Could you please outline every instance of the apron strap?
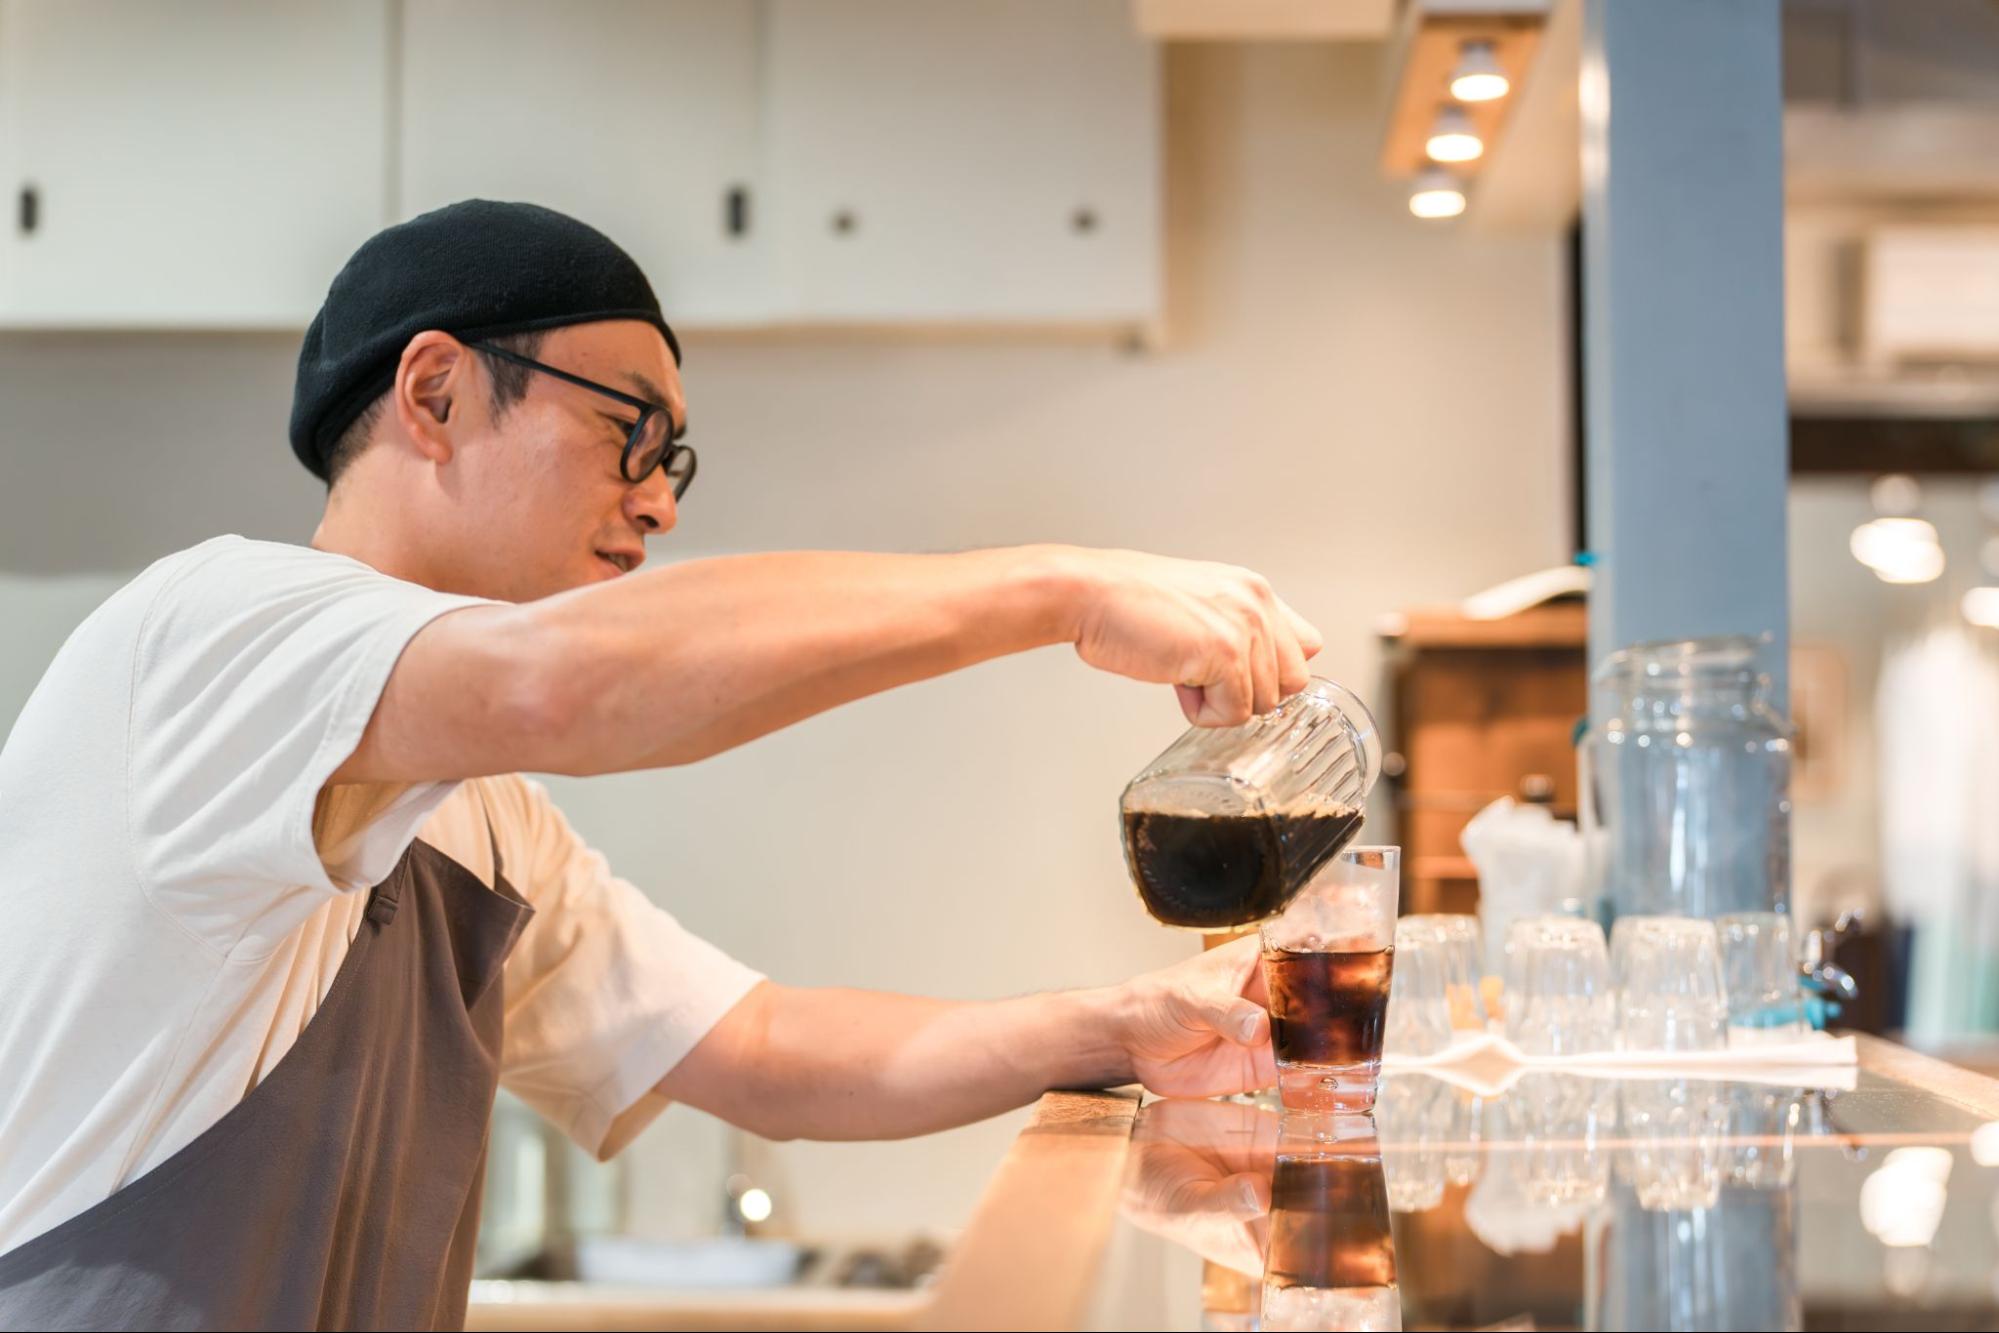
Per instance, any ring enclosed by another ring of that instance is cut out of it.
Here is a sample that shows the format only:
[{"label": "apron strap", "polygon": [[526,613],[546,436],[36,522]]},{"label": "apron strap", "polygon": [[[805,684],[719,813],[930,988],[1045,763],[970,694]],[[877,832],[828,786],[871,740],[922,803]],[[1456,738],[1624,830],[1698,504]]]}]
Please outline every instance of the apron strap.
[{"label": "apron strap", "polygon": [[503,862],[497,838],[497,828],[488,803],[483,786],[475,785],[482,812],[487,826],[494,884],[493,887],[498,891],[499,883],[503,877]]},{"label": "apron strap", "polygon": [[[392,921],[398,908],[403,876],[407,862],[398,865],[396,871],[372,889],[369,904],[364,913],[365,919],[379,926],[386,926]],[[473,785],[487,828],[495,889],[503,876],[503,862],[497,838],[497,829],[483,789],[473,779],[468,785]]]},{"label": "apron strap", "polygon": [[372,889],[370,899],[364,913],[365,919],[379,927],[386,927],[394,917],[398,906],[401,887],[408,867],[407,853],[399,862],[389,876]]}]

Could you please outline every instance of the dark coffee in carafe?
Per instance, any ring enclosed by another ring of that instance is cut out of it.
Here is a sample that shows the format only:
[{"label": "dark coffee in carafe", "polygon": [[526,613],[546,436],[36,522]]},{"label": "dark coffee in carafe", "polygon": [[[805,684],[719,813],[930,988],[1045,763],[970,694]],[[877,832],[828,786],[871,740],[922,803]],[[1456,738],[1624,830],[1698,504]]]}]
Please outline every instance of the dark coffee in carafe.
[{"label": "dark coffee in carafe", "polygon": [[1165,924],[1214,931],[1243,926],[1277,915],[1329,859],[1352,840],[1363,822],[1359,810],[1337,804],[1251,814],[1206,814],[1127,809],[1123,814],[1126,859],[1147,910]]}]

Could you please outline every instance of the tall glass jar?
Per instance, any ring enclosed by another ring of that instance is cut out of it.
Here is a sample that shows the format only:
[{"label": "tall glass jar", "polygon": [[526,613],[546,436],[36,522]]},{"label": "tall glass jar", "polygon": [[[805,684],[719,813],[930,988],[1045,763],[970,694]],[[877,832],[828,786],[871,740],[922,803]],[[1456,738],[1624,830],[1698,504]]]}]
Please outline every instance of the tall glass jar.
[{"label": "tall glass jar", "polygon": [[1609,919],[1638,913],[1711,917],[1738,911],[1789,911],[1791,726],[1769,703],[1769,677],[1758,671],[1760,640],[1741,635],[1634,646],[1613,654],[1592,677],[1604,705],[1582,746],[1583,829],[1602,912]]}]

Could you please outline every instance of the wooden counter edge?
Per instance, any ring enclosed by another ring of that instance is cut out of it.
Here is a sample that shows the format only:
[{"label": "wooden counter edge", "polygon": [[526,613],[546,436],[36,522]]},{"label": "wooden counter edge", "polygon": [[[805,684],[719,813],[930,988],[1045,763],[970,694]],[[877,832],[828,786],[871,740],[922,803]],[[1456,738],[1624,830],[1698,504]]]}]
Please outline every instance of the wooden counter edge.
[{"label": "wooden counter edge", "polygon": [[1002,1160],[939,1281],[934,1299],[916,1314],[910,1326],[927,1329],[1049,1329],[1078,1327],[1085,1316],[1101,1259],[1117,1216],[1117,1202],[1139,1101],[1136,1092],[1047,1092],[1035,1106],[1030,1120]]},{"label": "wooden counter edge", "polygon": [[1865,1034],[1856,1034],[1859,1066],[1863,1071],[1879,1074],[1925,1089],[1979,1114],[1999,1120],[1999,1080],[1918,1052],[1886,1039]]},{"label": "wooden counter edge", "polygon": [[956,1243],[932,1293],[791,1290],[784,1292],[700,1293],[691,1298],[476,1305],[468,1312],[468,1328],[479,1330],[661,1330],[706,1329],[752,1330],[1047,1329],[1075,1327],[1084,1320],[1101,1259],[1117,1215],[1117,1203],[1139,1100],[1136,1091],[1060,1092],[1045,1093],[996,1169],[969,1224]]}]

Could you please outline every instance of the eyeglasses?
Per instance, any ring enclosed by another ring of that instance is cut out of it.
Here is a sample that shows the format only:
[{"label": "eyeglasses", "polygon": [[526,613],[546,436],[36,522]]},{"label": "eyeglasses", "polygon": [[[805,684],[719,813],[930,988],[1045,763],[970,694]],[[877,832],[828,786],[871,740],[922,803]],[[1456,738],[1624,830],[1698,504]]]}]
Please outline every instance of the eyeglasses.
[{"label": "eyeglasses", "polygon": [[642,483],[657,468],[664,468],[676,502],[684,496],[695,475],[698,461],[693,448],[679,441],[685,426],[675,428],[669,408],[484,342],[470,344],[481,353],[550,376],[608,397],[639,412],[637,421],[630,423],[620,462],[621,475],[632,484]]}]

